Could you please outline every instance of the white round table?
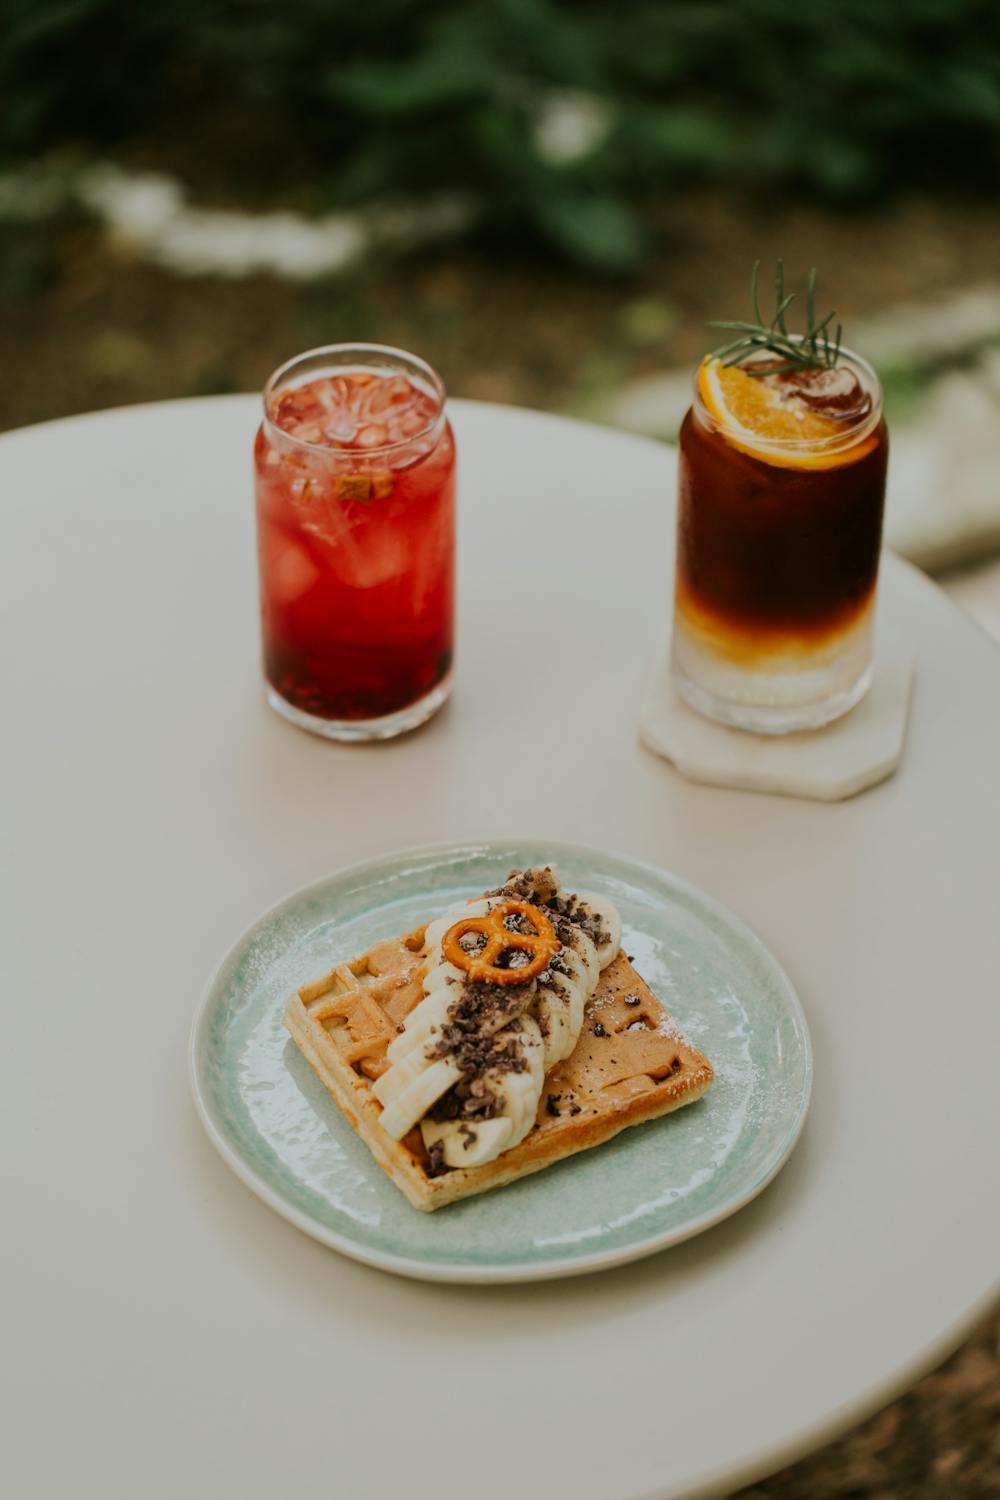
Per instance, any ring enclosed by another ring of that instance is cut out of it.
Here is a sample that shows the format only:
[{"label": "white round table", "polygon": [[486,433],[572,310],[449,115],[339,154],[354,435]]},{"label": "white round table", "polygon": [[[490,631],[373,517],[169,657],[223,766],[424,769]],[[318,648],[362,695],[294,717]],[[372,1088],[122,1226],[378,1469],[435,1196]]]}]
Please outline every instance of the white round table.
[{"label": "white round table", "polygon": [[[250,454],[258,403],[244,396],[142,407],[25,429],[0,440],[4,692],[3,1231],[6,1492],[23,1500],[177,1500],[177,1496],[457,1499],[653,1500],[722,1494],[837,1434],[941,1359],[995,1296],[998,1254],[997,1071],[1000,1058],[1000,653],[929,582],[891,558],[886,564],[920,661],[910,735],[901,772],[860,799],[830,806],[689,785],[636,739],[641,680],[666,621],[674,476],[670,450],[626,435],[533,413],[456,401],[462,539],[458,678],[453,702],[426,730],[387,745],[346,749],[300,733],[265,708],[259,684]],[[579,1280],[495,1289],[410,1283],[347,1261],[291,1228],[230,1175],[199,1127],[188,1093],[185,1049],[190,1018],[216,959],[265,906],[335,868],[406,844],[487,836],[553,837],[611,847],[668,867],[726,902],[770,944],[800,989],[817,1051],[813,1110],[794,1158],[761,1198],[714,1231],[641,1263]],[[548,644],[544,670],[522,667],[539,637]]]}]

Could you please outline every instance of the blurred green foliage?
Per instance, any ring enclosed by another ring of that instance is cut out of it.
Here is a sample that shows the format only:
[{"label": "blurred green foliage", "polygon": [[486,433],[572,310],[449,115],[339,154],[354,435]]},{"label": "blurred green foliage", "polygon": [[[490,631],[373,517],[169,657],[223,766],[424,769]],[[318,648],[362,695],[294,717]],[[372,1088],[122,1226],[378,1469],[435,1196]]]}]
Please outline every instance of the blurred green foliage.
[{"label": "blurred green foliage", "polygon": [[110,151],[131,140],[193,136],[202,151],[234,152],[232,119],[257,122],[245,135],[251,153],[266,129],[289,173],[322,184],[325,201],[341,205],[454,191],[471,194],[482,207],[481,226],[512,245],[546,243],[580,261],[613,270],[637,261],[659,205],[691,180],[812,194],[839,202],[870,201],[901,186],[992,188],[1000,161],[1000,7],[995,0],[617,0],[283,0],[150,0],[0,0],[0,157],[15,162],[61,145]]}]

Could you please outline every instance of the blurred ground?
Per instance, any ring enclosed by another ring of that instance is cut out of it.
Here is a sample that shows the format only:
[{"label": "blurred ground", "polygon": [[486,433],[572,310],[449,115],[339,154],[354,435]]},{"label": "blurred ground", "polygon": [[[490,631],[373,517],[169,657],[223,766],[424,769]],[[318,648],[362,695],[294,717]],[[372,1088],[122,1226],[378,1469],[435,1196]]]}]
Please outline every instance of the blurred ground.
[{"label": "blurred ground", "polygon": [[1000,1321],[992,1316],[951,1359],[904,1396],[844,1438],[758,1484],[740,1491],[732,1500],[995,1500],[1000,1494]]},{"label": "blurred ground", "polygon": [[[176,276],[150,266],[74,209],[31,222],[0,221],[0,353],[9,376],[0,389],[0,429],[130,402],[258,389],[275,366],[304,347],[349,340],[384,342],[418,351],[442,372],[451,394],[606,418],[615,398],[643,377],[692,364],[706,349],[704,318],[745,315],[749,265],[782,255],[796,280],[818,260],[824,304],[835,298],[850,343],[852,328],[890,307],[937,299],[1000,277],[1000,203],[964,204],[913,198],[858,217],[704,191],[663,208],[661,249],[639,275],[626,281],[598,280],[579,271],[523,258],[516,243],[433,250],[397,262],[373,255],[355,270],[314,282]],[[948,1363],[863,1427],[801,1463],[742,1493],[741,1500],[986,1500],[1000,1497],[1000,1325],[994,1316]],[[947,576],[945,584],[1000,638],[1000,566],[980,562],[974,572]],[[886,382],[890,421],[912,415],[919,377],[900,365]],[[968,357],[960,348],[953,363],[959,373]]]},{"label": "blurred ground", "polygon": [[[746,315],[749,266],[758,255],[768,264],[783,254],[791,276],[801,280],[812,261],[820,260],[820,298],[839,307],[849,343],[853,326],[890,305],[938,297],[997,277],[1000,204],[952,204],[914,198],[873,215],[831,217],[817,209],[745,202],[733,195],[698,192],[663,208],[662,248],[635,278],[598,280],[570,267],[519,258],[516,245],[434,250],[398,263],[371,256],[357,269],[304,285],[258,276],[244,280],[176,277],[142,263],[78,214],[32,224],[0,223],[0,348],[6,367],[27,377],[8,380],[0,394],[0,428],[135,401],[259,388],[272,368],[302,347],[360,338],[415,349],[441,370],[452,394],[583,414],[635,377],[692,363],[706,348],[705,318]],[[889,389],[890,402],[906,401],[905,379]]]}]

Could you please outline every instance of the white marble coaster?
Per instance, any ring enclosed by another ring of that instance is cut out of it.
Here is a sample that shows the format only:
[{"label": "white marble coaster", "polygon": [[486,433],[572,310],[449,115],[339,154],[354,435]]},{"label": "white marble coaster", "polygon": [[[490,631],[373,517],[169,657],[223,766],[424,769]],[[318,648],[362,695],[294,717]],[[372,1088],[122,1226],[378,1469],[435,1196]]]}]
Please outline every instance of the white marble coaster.
[{"label": "white marble coaster", "polygon": [[669,648],[661,650],[645,686],[640,723],[641,738],[647,747],[664,756],[688,779],[714,785],[826,801],[845,799],[889,777],[900,762],[906,735],[914,664],[913,651],[891,625],[878,630],[875,669],[871,688],[862,702],[841,719],[819,730],[779,736],[759,736],[717,724],[696,713],[676,694],[669,672]]}]

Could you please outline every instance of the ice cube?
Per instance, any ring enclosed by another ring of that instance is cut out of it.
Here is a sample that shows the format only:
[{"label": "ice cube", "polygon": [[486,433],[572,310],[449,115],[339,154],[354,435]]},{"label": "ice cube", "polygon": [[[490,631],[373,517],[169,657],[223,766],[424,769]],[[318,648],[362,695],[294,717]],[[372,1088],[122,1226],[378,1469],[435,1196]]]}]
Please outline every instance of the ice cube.
[{"label": "ice cube", "polygon": [[314,508],[316,503],[322,499],[324,487],[318,478],[311,475],[306,470],[305,474],[300,473],[290,484],[290,490],[293,497],[307,507]]},{"label": "ice cube", "polygon": [[294,433],[296,427],[304,424],[315,423],[322,415],[322,409],[313,391],[308,387],[286,390],[272,401],[270,413],[273,421],[284,430]]},{"label": "ice cube", "polygon": [[436,527],[424,528],[416,546],[412,548],[409,561],[411,593],[411,609],[415,619],[422,616],[436,590],[440,588],[446,573],[446,565],[450,540],[450,530],[443,521]]},{"label": "ice cube", "polygon": [[359,424],[352,386],[344,377],[337,377],[331,380],[316,383],[317,395],[324,411],[323,431],[328,439],[336,443],[349,443],[353,441]]},{"label": "ice cube", "polygon": [[428,424],[427,416],[419,410],[410,410],[394,415],[391,424],[394,441],[399,441],[414,436],[425,428]]},{"label": "ice cube", "polygon": [[413,399],[416,393],[409,380],[402,375],[375,381],[363,394],[361,409],[364,415],[370,420],[376,420],[391,410],[402,407]]},{"label": "ice cube", "polygon": [[331,492],[317,511],[315,533],[322,541],[324,562],[344,587],[355,589],[368,589],[391,581],[406,571],[408,564],[408,548],[406,539],[389,526],[372,524],[371,504],[337,500]]},{"label": "ice cube", "polygon": [[320,576],[320,570],[306,550],[298,544],[283,538],[268,554],[266,568],[270,592],[275,602],[281,605],[289,605],[309,591]]},{"label": "ice cube", "polygon": [[787,395],[797,399],[817,414],[839,420],[848,421],[862,419],[871,409],[871,395],[864,388],[853,370],[843,365],[831,368],[788,372],[777,378]]},{"label": "ice cube", "polygon": [[385,382],[383,390],[393,405],[409,401],[416,393],[410,381],[404,376],[400,375],[392,378]]},{"label": "ice cube", "polygon": [[318,396],[334,408],[349,408],[355,403],[355,381],[342,374],[325,381],[321,380],[316,382]]},{"label": "ice cube", "polygon": [[410,550],[405,537],[389,528],[382,529],[365,537],[363,548],[356,548],[350,582],[354,587],[367,589],[391,583],[406,573],[410,565]]},{"label": "ice cube", "polygon": [[367,476],[348,476],[338,475],[334,481],[321,487],[317,496],[317,503],[302,512],[303,523],[311,534],[321,543],[323,563],[347,586],[356,586],[355,574],[363,562],[364,547],[359,540],[359,528],[363,527],[369,516],[369,505],[353,489],[350,479],[359,477],[365,481],[363,488],[370,495],[371,486]]},{"label": "ice cube", "polygon": [[370,424],[361,428],[356,435],[355,442],[356,448],[369,449],[385,445],[389,440],[387,428],[380,424]]}]

